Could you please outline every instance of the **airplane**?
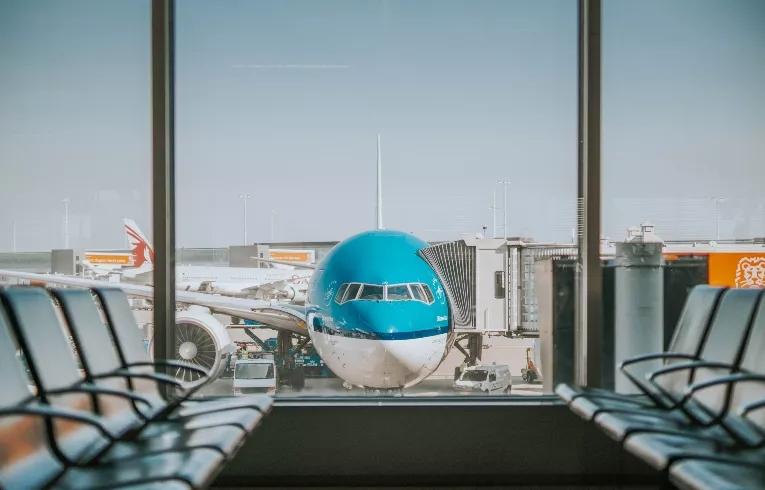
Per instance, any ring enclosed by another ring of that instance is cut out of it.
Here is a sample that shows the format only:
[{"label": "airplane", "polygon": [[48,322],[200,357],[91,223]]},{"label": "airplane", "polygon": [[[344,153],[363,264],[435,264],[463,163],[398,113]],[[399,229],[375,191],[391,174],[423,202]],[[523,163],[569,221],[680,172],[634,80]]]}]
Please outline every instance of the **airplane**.
[{"label": "airplane", "polygon": [[418,253],[429,244],[408,233],[379,229],[358,234],[340,243],[325,257],[311,279],[307,304],[308,331],[317,352],[332,371],[352,385],[384,389],[405,388],[416,384],[434,371],[444,358],[454,341],[445,291],[438,276]]},{"label": "airplane", "polygon": [[[299,304],[304,303],[309,280],[312,271],[303,269],[294,269],[287,263],[278,268],[268,267],[237,267],[182,265],[176,266],[176,285],[178,289],[218,294],[228,296],[261,299],[283,299]],[[150,285],[154,256],[154,251],[149,241],[133,219],[124,218],[124,227],[134,258],[132,267],[123,272],[123,277]],[[267,258],[261,261],[268,262]]]},{"label": "airplane", "polygon": [[[176,351],[179,358],[195,362],[212,371],[219,369],[227,355],[231,354],[231,341],[225,329],[211,314],[218,313],[256,321],[283,333],[310,337],[317,352],[335,374],[350,384],[369,389],[402,389],[415,385],[433,372],[446,356],[454,341],[454,333],[449,304],[442,280],[420,254],[429,244],[409,233],[383,229],[382,213],[380,138],[378,134],[377,159],[377,229],[363,232],[346,239],[335,246],[319,264],[310,279],[306,304],[301,306],[181,290],[176,292],[176,302],[190,306],[187,310],[178,312],[176,320]],[[41,283],[85,287],[103,286],[105,282],[50,274],[37,274],[0,270],[0,279],[13,278]],[[150,286],[122,283],[110,284],[124,290],[126,294],[151,299],[154,294]],[[153,258],[148,242],[137,229],[136,252],[146,260]],[[187,327],[207,332],[206,341],[187,346],[193,336],[180,334]],[[209,362],[210,348],[204,352],[199,347],[214,345],[214,362]]]}]

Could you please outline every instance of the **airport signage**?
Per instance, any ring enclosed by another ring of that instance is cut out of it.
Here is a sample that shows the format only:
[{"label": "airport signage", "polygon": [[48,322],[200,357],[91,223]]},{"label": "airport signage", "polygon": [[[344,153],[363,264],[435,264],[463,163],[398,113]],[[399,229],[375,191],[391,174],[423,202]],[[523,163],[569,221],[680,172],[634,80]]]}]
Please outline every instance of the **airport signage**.
[{"label": "airport signage", "polygon": [[279,249],[269,249],[268,253],[269,255],[269,259],[278,261],[291,262],[305,264],[310,264],[314,262],[315,258],[315,252],[312,250],[301,250]]},{"label": "airport signage", "polygon": [[742,288],[760,288],[765,287],[765,253],[711,253],[708,260],[709,284],[714,285]]},{"label": "airport signage", "polygon": [[85,260],[95,265],[115,265],[128,266],[132,265],[133,259],[133,254],[130,252],[85,252]]},{"label": "airport signage", "polygon": [[664,259],[669,261],[676,260],[682,257],[706,257],[708,272],[708,285],[737,288],[765,288],[765,252],[729,251],[709,252],[711,251],[687,252],[677,252],[663,253]]}]

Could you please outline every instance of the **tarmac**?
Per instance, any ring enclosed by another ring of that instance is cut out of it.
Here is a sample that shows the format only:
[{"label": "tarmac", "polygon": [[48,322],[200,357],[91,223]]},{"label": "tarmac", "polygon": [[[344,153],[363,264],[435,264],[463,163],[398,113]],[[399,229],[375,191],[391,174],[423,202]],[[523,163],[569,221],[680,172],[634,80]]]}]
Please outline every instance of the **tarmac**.
[{"label": "tarmac", "polygon": [[[298,391],[286,386],[280,387],[277,391],[275,398],[319,397],[325,396],[329,397],[386,396],[420,397],[443,396],[473,396],[478,397],[507,395],[503,392],[488,394],[480,392],[467,392],[453,390],[453,379],[435,378],[429,378],[414,386],[400,391],[394,390],[367,390],[356,387],[349,389],[345,388],[341,379],[337,378],[307,378],[303,389]],[[520,377],[513,377],[513,384],[509,395],[528,396],[538,396],[543,394],[542,384],[532,384],[524,383]],[[217,396],[224,395],[230,396],[233,392],[233,382],[231,378],[221,378],[201,390],[200,394]]]}]

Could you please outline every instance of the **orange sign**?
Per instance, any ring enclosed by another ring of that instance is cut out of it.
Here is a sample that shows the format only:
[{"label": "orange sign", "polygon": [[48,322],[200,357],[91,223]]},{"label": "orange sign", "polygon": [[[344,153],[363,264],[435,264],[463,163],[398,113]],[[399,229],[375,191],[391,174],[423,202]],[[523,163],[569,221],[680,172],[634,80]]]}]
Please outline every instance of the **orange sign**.
[{"label": "orange sign", "polygon": [[765,253],[710,253],[708,258],[709,284],[712,285],[745,288],[765,287]]},{"label": "orange sign", "polygon": [[313,262],[314,254],[312,250],[281,250],[269,249],[269,258],[273,260],[289,262],[303,263],[308,264]]},{"label": "orange sign", "polygon": [[132,253],[91,253],[85,252],[85,260],[89,261],[91,264],[110,265],[119,265],[128,266],[132,264]]}]

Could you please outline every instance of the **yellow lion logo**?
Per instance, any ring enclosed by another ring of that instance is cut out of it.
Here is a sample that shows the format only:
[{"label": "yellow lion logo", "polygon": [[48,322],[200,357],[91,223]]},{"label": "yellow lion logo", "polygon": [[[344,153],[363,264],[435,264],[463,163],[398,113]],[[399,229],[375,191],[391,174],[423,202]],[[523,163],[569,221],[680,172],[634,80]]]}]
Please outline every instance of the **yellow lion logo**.
[{"label": "yellow lion logo", "polygon": [[765,258],[761,257],[746,257],[739,260],[737,267],[735,282],[737,287],[742,288],[752,288],[765,287]]}]

